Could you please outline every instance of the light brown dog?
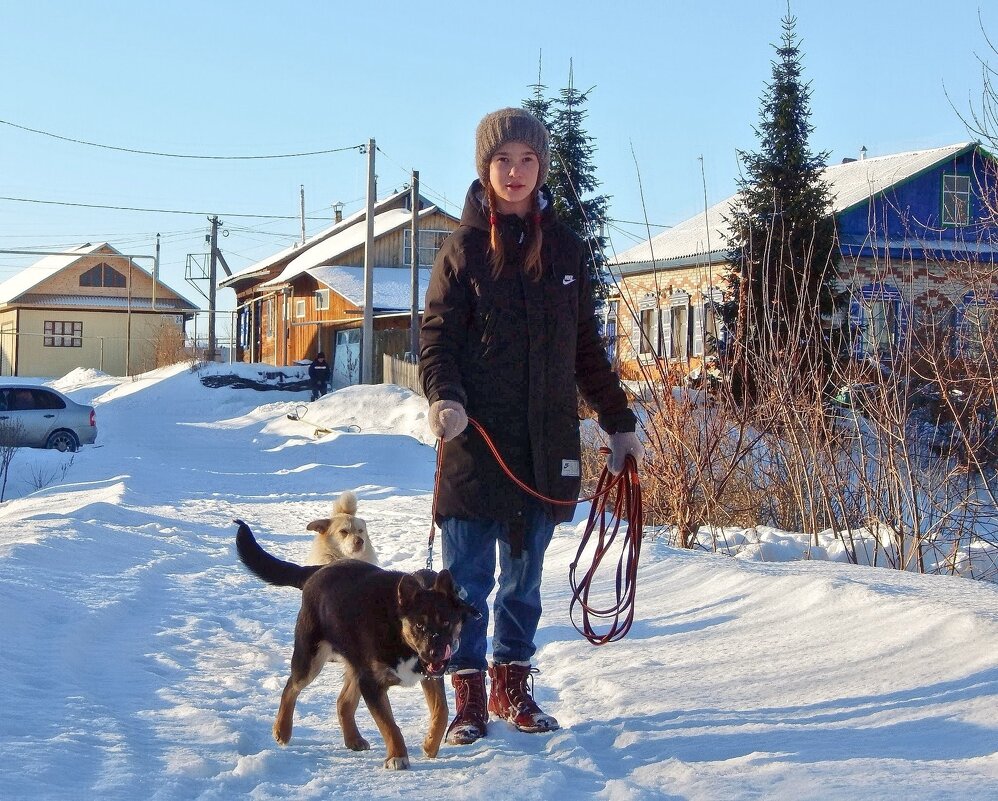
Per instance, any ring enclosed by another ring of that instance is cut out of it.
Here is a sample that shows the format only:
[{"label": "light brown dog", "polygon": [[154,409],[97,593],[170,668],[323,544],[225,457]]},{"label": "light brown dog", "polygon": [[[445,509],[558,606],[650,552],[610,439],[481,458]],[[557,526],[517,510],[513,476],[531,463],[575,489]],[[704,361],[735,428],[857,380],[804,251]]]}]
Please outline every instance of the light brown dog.
[{"label": "light brown dog", "polygon": [[334,505],[331,517],[313,520],[306,526],[307,530],[315,532],[308,564],[317,565],[325,565],[344,558],[352,558],[375,565],[380,564],[370,540],[366,522],[355,515],[358,504],[356,494],[350,491],[344,491]]}]

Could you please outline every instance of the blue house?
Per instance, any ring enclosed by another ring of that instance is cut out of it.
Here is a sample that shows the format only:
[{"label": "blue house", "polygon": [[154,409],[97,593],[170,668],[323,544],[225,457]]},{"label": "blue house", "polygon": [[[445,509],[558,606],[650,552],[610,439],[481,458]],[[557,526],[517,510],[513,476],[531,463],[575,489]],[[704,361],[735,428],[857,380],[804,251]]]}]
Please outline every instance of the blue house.
[{"label": "blue house", "polygon": [[[856,354],[891,356],[905,346],[917,326],[956,328],[967,339],[987,325],[989,312],[998,297],[998,185],[996,177],[997,160],[975,143],[962,143],[940,148],[844,161],[826,168],[822,176],[830,188],[842,257],[838,279],[850,295],[850,322],[861,334],[856,340]],[[622,253],[611,264],[621,297],[615,310],[618,330],[628,335],[618,339],[618,361],[697,360],[705,355],[705,343],[723,334],[713,316],[711,302],[723,297],[727,270],[726,221],[737,198],[737,194]]]}]

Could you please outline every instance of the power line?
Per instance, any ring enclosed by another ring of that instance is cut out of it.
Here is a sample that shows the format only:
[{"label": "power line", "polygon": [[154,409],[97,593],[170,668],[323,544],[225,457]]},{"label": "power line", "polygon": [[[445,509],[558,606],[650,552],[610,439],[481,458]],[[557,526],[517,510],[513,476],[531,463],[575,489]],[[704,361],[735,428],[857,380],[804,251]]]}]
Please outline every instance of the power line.
[{"label": "power line", "polygon": [[238,156],[185,154],[129,148],[86,141],[20,125],[6,120],[0,120],[0,124],[24,131],[75,144],[121,152],[169,158],[204,160],[260,160],[296,158],[330,154],[352,150],[360,150],[366,145],[354,145],[337,148],[321,150],[279,154],[251,155]]},{"label": "power line", "polygon": [[[171,209],[164,209],[120,206],[49,200],[0,196],[0,201],[4,201],[73,207],[151,213],[206,216],[214,216],[216,212],[211,212]],[[217,212],[218,216],[225,216],[233,218],[249,218],[275,220],[297,220],[301,218],[296,215],[273,215]],[[312,217],[306,218],[316,220],[326,218]]]}]

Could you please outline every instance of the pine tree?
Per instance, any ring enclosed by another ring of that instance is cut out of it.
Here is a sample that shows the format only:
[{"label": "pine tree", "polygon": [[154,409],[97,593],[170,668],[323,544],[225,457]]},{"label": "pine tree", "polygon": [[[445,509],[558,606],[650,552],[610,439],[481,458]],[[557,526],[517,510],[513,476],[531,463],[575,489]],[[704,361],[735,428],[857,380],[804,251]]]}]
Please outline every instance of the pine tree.
[{"label": "pine tree", "polygon": [[524,101],[523,107],[545,122],[551,135],[551,167],[547,181],[559,219],[576,232],[583,241],[589,258],[588,263],[594,293],[598,300],[607,297],[607,284],[604,274],[606,240],[603,234],[609,200],[608,196],[591,194],[599,187],[593,157],[596,150],[584,127],[589,91],[581,92],[574,87],[573,69],[570,61],[569,84],[554,101],[544,98],[545,87],[541,82],[540,71],[532,99]]},{"label": "pine tree", "polygon": [[801,377],[818,376],[821,387],[840,348],[821,321],[829,323],[846,302],[836,288],[836,268],[839,258],[830,193],[821,176],[828,154],[810,150],[810,85],[802,80],[802,57],[795,29],[797,19],[789,13],[782,19],[783,35],[761,105],[759,126],[755,129],[760,146],[757,152],[739,152],[745,173],[738,183],[738,196],[727,221],[732,231],[727,242],[732,269],[729,279],[732,299],[720,310],[730,331],[734,332],[732,352],[732,384],[738,398],[754,396],[757,366],[781,359],[790,359]]}]

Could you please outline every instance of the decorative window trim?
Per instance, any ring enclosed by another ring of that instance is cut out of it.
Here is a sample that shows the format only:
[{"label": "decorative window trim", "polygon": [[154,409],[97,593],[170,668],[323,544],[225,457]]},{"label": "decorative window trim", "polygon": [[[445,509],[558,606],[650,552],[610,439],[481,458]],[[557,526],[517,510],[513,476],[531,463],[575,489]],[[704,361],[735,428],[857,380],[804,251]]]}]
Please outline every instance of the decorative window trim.
[{"label": "decorative window trim", "polygon": [[[683,360],[690,357],[692,332],[690,316],[690,294],[683,290],[675,290],[669,297],[668,305],[660,310],[661,322],[659,330],[660,344],[660,353],[670,360]],[[677,323],[682,326],[682,331],[678,328]]]},{"label": "decorative window trim", "polygon": [[43,347],[71,347],[78,348],[82,347],[83,321],[56,321],[46,320],[43,324]]},{"label": "decorative window trim", "polygon": [[316,311],[327,311],[330,307],[330,290],[326,289],[316,290],[314,294]]},{"label": "decorative window trim", "polygon": [[[904,349],[907,343],[911,311],[910,306],[900,291],[895,286],[878,282],[861,287],[859,294],[854,296],[850,304],[850,322],[852,327],[859,330],[859,335],[854,337],[854,356],[861,358],[871,356],[878,356],[893,359]],[[885,353],[883,348],[871,348],[873,334],[870,330],[871,315],[873,304],[891,304],[893,318]]]},{"label": "decorative window trim", "polygon": [[658,298],[656,294],[650,292],[643,295],[639,300],[632,331],[632,344],[635,356],[639,361],[646,362],[653,361],[656,357],[655,349],[658,342],[658,333],[659,315],[657,310],[658,304]]},{"label": "decorative window trim", "polygon": [[[715,307],[723,302],[723,292],[719,289],[712,287],[702,291],[700,301],[693,307],[693,333],[692,356],[707,356],[716,352],[725,340],[726,329]],[[714,344],[708,344],[708,334],[714,337]],[[708,326],[708,320],[712,321],[712,325]]]}]

